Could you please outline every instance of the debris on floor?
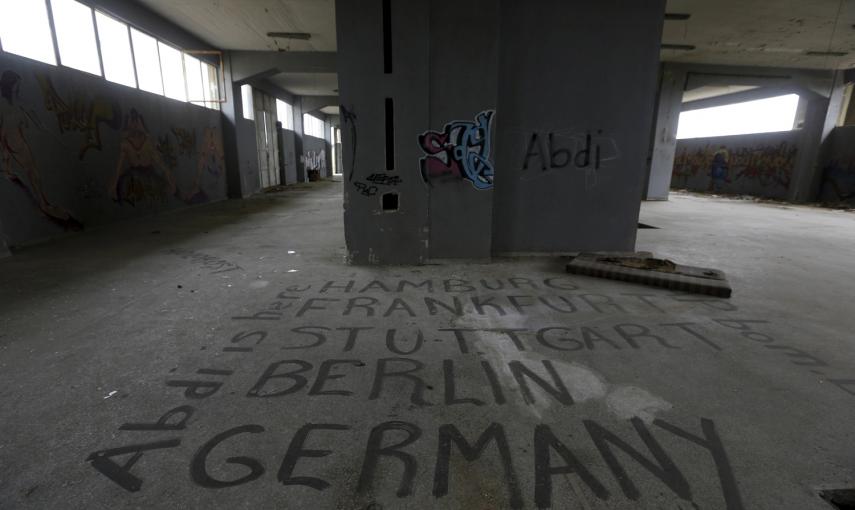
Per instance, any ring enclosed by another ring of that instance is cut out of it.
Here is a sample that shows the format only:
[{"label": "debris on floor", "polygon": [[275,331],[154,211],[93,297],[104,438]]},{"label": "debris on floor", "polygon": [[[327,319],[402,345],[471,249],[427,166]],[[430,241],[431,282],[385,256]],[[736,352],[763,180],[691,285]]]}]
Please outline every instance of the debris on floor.
[{"label": "debris on floor", "polygon": [[731,296],[732,290],[723,272],[719,270],[677,264],[670,260],[655,258],[651,252],[592,252],[582,253],[575,257],[567,264],[566,269],[568,273],[630,282],[688,292],[727,298]]}]

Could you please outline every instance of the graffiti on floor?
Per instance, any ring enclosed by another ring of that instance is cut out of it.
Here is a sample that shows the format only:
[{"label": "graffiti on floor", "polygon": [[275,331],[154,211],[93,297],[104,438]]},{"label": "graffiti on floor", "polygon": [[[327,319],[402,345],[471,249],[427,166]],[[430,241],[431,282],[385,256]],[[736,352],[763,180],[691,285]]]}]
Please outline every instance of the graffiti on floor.
[{"label": "graffiti on floor", "polygon": [[57,225],[70,230],[80,230],[84,226],[69,211],[49,199],[44,188],[41,170],[37,164],[29,142],[28,137],[34,123],[32,115],[20,105],[21,76],[13,71],[7,70],[0,75],[0,164],[3,176],[26,193],[34,202],[43,215]]},{"label": "graffiti on floor", "polygon": [[673,181],[675,185],[695,189],[699,189],[699,183],[705,183],[700,189],[707,191],[740,191],[740,180],[755,183],[762,188],[774,188],[785,191],[789,188],[796,161],[797,147],[789,142],[784,141],[777,144],[762,145],[753,147],[730,148],[725,145],[708,143],[703,146],[685,147],[679,149],[675,158],[673,173]]},{"label": "graffiti on floor", "polygon": [[495,111],[489,110],[478,113],[474,121],[457,120],[447,123],[441,131],[427,131],[418,136],[418,142],[425,155],[420,161],[421,172],[424,182],[430,185],[436,182],[468,180],[476,190],[487,190],[493,187],[494,168],[491,160],[492,128]]},{"label": "graffiti on floor", "polygon": [[830,203],[855,202],[855,163],[851,162],[844,164],[839,161],[835,160],[825,165],[823,169],[823,179],[819,197],[820,201]]},{"label": "graffiti on floor", "polygon": [[45,109],[55,114],[58,123],[60,134],[67,132],[78,132],[84,134],[85,138],[77,157],[82,160],[90,149],[102,150],[101,127],[105,126],[110,129],[118,130],[121,125],[122,119],[121,109],[118,104],[99,97],[90,100],[82,94],[72,94],[66,102],[56,91],[50,77],[44,74],[36,73],[36,77],[42,92]]},{"label": "graffiti on floor", "polygon": [[170,249],[169,253],[176,255],[186,260],[189,260],[197,264],[202,268],[206,270],[210,270],[210,274],[216,274],[229,272],[237,270],[244,270],[241,266],[221,258],[192,250],[176,249]]},{"label": "graffiti on floor", "polygon": [[[344,491],[359,508],[444,503],[483,493],[486,487],[463,482],[469,468],[488,477],[494,508],[561,508],[563,495],[584,491],[592,499],[636,506],[691,506],[702,496],[713,507],[744,509],[743,497],[726,438],[738,434],[725,421],[687,415],[663,399],[630,384],[610,381],[569,356],[578,350],[602,355],[622,351],[661,357],[667,351],[694,350],[712,355],[747,344],[766,349],[795,367],[825,374],[829,364],[774,337],[765,321],[748,319],[729,300],[665,292],[593,294],[568,277],[496,279],[354,280],[295,283],[270,296],[270,301],[232,317],[232,327],[214,340],[212,358],[166,376],[162,388],[174,399],[159,412],[147,412],[114,423],[118,433],[86,458],[95,473],[128,492],[160,492],[176,478],[158,476],[165,469],[190,471],[189,482],[202,489],[280,484],[283,493],[307,487],[319,498],[341,498]],[[361,405],[380,417],[368,422],[310,415],[316,400],[320,409]],[[219,417],[208,401],[240,408],[231,424],[205,424],[206,436],[192,434],[201,422]],[[391,317],[438,317],[443,326],[397,329],[381,323]],[[519,327],[528,314],[543,318],[545,309],[569,318],[537,326]],[[675,323],[663,318],[674,308],[697,310],[699,319]],[[163,451],[181,446],[184,464],[158,465]],[[829,386],[855,394],[855,381],[828,378]],[[350,326],[323,326],[330,313],[354,319]],[[298,406],[310,414],[289,422],[281,407]],[[475,310],[497,320],[466,322]],[[468,408],[478,414],[456,423],[453,418]],[[427,427],[423,414],[430,409],[439,420]],[[604,406],[595,419],[586,415],[593,404]],[[186,259],[213,260],[195,252],[183,252]],[[508,424],[490,413],[517,417]],[[421,413],[419,420],[407,418],[407,410]],[[429,473],[428,483],[420,482],[419,473]],[[353,484],[341,476],[353,472]],[[253,415],[248,409],[266,409]]]}]

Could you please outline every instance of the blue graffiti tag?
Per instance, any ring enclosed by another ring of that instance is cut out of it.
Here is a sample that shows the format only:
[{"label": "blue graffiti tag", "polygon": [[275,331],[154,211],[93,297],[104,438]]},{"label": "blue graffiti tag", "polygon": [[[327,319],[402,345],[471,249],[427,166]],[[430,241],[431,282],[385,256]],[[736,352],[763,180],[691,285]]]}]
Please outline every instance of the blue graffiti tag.
[{"label": "blue graffiti tag", "polygon": [[469,180],[478,191],[493,188],[494,167],[490,160],[492,123],[496,111],[488,110],[478,114],[474,121],[453,121],[446,124],[442,131],[426,131],[419,136],[419,144],[426,155],[420,159],[422,177],[430,186],[434,180]]}]

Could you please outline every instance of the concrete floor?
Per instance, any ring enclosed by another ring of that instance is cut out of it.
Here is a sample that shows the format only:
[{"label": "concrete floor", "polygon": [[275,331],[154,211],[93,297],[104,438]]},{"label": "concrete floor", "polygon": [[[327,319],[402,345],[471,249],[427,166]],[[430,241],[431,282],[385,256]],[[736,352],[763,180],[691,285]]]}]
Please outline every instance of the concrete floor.
[{"label": "concrete floor", "polygon": [[0,439],[0,508],[283,508],[296,509],[490,508],[830,509],[815,493],[817,487],[855,487],[855,291],[855,213],[679,195],[644,206],[641,221],[660,228],[639,231],[638,247],[682,262],[725,269],[735,290],[731,300],[719,300],[565,274],[560,260],[549,258],[416,267],[374,268],[345,266],[339,183],[321,183],[242,201],[230,201],[93,230],[24,251],[0,262],[0,396],[3,412]]}]

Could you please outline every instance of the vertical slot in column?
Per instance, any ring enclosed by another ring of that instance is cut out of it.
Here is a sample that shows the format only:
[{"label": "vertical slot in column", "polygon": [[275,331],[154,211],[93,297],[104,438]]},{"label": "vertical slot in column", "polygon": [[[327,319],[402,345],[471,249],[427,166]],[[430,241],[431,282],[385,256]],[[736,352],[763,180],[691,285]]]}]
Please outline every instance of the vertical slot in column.
[{"label": "vertical slot in column", "polygon": [[393,98],[385,98],[385,146],[386,168],[388,171],[395,170],[394,126]]},{"label": "vertical slot in column", "polygon": [[384,61],[384,74],[392,74],[392,59],[391,8],[391,0],[383,0],[383,39]]}]

